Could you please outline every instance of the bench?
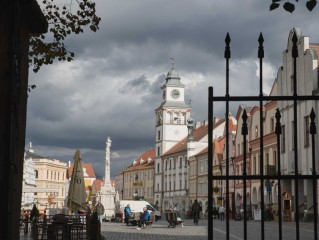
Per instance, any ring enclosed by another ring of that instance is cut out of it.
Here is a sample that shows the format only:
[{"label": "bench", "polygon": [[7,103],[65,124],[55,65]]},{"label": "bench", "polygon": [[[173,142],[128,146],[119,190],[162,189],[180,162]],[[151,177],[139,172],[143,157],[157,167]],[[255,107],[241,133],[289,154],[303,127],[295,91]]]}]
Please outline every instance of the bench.
[{"label": "bench", "polygon": [[138,221],[140,218],[141,212],[134,212],[133,215],[134,215],[133,218],[132,218],[128,220],[130,225],[135,226],[136,226]]},{"label": "bench", "polygon": [[166,212],[165,214],[167,222],[169,223],[169,224],[168,228],[169,227],[175,228],[177,225],[181,225],[182,228],[183,226],[184,221],[177,217],[177,213],[175,212]]}]

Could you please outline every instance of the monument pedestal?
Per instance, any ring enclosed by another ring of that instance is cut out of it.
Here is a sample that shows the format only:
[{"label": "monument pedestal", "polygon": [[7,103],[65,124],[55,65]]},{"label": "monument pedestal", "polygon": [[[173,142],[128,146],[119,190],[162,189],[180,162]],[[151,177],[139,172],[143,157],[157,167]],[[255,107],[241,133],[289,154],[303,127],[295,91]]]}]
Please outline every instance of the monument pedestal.
[{"label": "monument pedestal", "polygon": [[114,218],[115,216],[115,194],[116,196],[115,188],[109,183],[105,183],[101,189],[100,194],[100,201],[104,207],[104,216],[106,220],[111,220],[113,216]]}]

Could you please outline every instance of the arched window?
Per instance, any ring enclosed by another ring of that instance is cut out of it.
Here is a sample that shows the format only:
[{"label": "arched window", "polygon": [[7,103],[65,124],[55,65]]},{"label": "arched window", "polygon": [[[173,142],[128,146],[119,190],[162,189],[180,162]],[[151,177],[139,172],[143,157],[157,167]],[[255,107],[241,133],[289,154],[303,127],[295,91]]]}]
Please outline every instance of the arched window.
[{"label": "arched window", "polygon": [[172,113],[171,112],[167,112],[166,117],[166,123],[168,124],[172,124],[173,118]]},{"label": "arched window", "polygon": [[38,170],[35,170],[35,178],[38,179]]},{"label": "arched window", "polygon": [[181,118],[181,124],[186,124],[186,113],[182,113]]},{"label": "arched window", "polygon": [[157,117],[157,125],[161,125],[162,123],[162,117],[163,119],[162,114],[162,112],[158,112]]},{"label": "arched window", "polygon": [[179,118],[179,114],[175,112],[173,115],[173,124],[179,124],[180,120]]}]

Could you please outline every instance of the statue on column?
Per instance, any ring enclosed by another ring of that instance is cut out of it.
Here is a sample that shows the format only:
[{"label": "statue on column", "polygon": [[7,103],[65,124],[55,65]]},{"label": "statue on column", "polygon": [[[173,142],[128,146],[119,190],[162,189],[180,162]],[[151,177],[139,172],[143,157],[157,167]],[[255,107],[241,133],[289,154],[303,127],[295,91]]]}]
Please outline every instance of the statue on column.
[{"label": "statue on column", "polygon": [[100,198],[101,202],[104,207],[104,216],[107,220],[111,220],[112,216],[116,215],[115,214],[115,200],[116,194],[115,189],[111,182],[110,177],[110,168],[111,152],[110,150],[112,141],[111,141],[110,137],[108,137],[106,142],[105,157],[105,171],[104,182],[100,192]]}]

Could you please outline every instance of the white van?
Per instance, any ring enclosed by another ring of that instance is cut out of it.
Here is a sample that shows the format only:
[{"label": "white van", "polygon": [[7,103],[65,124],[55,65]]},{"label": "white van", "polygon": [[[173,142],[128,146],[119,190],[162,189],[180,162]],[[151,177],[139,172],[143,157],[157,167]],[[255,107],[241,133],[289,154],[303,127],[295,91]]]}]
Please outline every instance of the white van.
[{"label": "white van", "polygon": [[124,208],[129,204],[130,204],[130,208],[132,213],[139,212],[143,212],[143,208],[147,206],[147,210],[151,212],[151,211],[155,213],[155,221],[159,220],[161,217],[161,216],[160,212],[154,209],[154,208],[149,202],[141,200],[121,200],[117,202],[116,203],[116,212],[122,212],[122,221],[124,221]]}]

